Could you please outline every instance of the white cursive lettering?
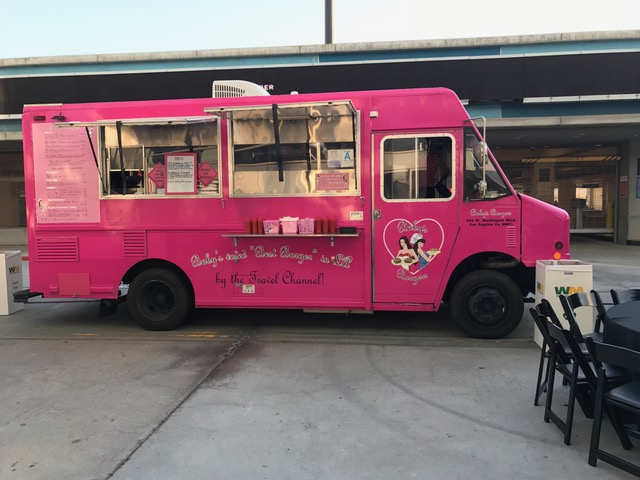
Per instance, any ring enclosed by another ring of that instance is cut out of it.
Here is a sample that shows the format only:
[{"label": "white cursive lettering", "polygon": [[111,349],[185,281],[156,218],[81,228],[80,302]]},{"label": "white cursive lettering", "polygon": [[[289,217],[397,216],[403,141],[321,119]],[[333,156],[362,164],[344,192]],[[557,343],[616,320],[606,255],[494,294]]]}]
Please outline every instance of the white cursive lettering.
[{"label": "white cursive lettering", "polygon": [[191,258],[191,263],[194,268],[206,265],[210,265],[214,268],[218,267],[217,266],[217,261],[216,257],[210,257],[208,251],[203,259],[200,258],[198,254],[194,254]]}]

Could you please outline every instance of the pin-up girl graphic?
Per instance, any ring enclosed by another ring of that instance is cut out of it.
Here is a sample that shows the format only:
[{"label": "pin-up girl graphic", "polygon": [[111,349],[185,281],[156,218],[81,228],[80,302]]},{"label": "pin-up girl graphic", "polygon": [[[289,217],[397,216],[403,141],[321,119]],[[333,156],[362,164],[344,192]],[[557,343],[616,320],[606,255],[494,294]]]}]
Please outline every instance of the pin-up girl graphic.
[{"label": "pin-up girl graphic", "polygon": [[[429,278],[428,271],[433,267],[432,263],[436,256],[440,254],[444,244],[444,229],[439,222],[431,218],[423,218],[411,220],[397,218],[389,221],[385,226],[382,232],[384,247],[390,256],[392,264],[395,268],[386,271],[400,281],[409,280],[415,285]],[[423,268],[430,264],[428,269]],[[428,246],[433,248],[424,248]]]},{"label": "pin-up girl graphic", "polygon": [[400,248],[396,257],[392,259],[392,263],[396,265],[402,266],[405,270],[409,270],[409,266],[419,261],[415,251],[410,244],[409,240],[406,236],[402,236],[399,240],[399,246]]},{"label": "pin-up girl graphic", "polygon": [[423,249],[426,243],[423,237],[418,234],[414,234],[412,238],[413,248],[415,252],[417,260],[417,271],[425,267],[434,257],[440,253],[440,250],[436,248],[432,248],[428,250]]}]

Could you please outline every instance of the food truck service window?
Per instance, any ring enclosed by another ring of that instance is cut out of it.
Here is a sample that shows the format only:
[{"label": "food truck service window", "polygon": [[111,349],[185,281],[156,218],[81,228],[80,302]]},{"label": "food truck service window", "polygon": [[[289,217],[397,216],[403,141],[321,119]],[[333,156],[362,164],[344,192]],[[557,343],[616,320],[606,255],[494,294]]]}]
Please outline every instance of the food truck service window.
[{"label": "food truck service window", "polygon": [[201,117],[139,119],[107,120],[93,123],[67,122],[57,126],[76,126],[97,130],[99,157],[102,196],[149,196],[162,197],[174,195],[192,195],[221,196],[218,176],[219,168],[218,126],[215,117]]},{"label": "food truck service window", "polygon": [[382,147],[383,177],[383,194],[385,199],[391,201],[421,200],[428,201],[445,201],[453,196],[453,178],[454,170],[452,166],[453,138],[447,135],[431,135],[429,136],[395,136],[384,139]]},{"label": "food truck service window", "polygon": [[225,112],[229,120],[231,144],[230,151],[232,195],[237,197],[250,196],[346,195],[359,194],[359,155],[356,138],[357,132],[357,114],[349,102],[333,102],[323,104],[305,105],[266,105]]}]

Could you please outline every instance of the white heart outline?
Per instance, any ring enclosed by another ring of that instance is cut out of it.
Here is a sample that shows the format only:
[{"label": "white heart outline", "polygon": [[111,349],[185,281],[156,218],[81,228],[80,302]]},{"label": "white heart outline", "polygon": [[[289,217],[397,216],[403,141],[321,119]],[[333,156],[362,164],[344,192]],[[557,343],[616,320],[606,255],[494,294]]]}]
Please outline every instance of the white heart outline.
[{"label": "white heart outline", "polygon": [[[418,225],[424,221],[430,221],[436,224],[440,228],[442,240],[438,250],[442,250],[444,244],[444,240],[445,234],[444,229],[440,223],[436,220],[432,218],[423,218],[418,220],[413,223],[406,219],[402,218],[395,218],[388,222],[383,230],[383,242],[385,247],[392,259],[395,258],[395,255],[389,248],[386,241],[386,232],[391,223],[398,221],[402,221],[406,222],[410,225]],[[411,274],[415,274],[415,272],[407,272]]]}]

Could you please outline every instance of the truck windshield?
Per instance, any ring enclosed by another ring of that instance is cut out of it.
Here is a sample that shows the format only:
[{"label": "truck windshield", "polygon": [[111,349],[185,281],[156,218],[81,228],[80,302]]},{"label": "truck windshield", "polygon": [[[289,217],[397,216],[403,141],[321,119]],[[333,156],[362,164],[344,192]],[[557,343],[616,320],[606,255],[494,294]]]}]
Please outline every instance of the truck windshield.
[{"label": "truck windshield", "polygon": [[491,200],[511,195],[511,191],[501,172],[496,167],[496,162],[488,149],[484,156],[484,172],[483,169],[483,159],[482,150],[484,145],[474,129],[470,128],[465,128],[465,161],[464,184],[464,196],[466,200]]}]

